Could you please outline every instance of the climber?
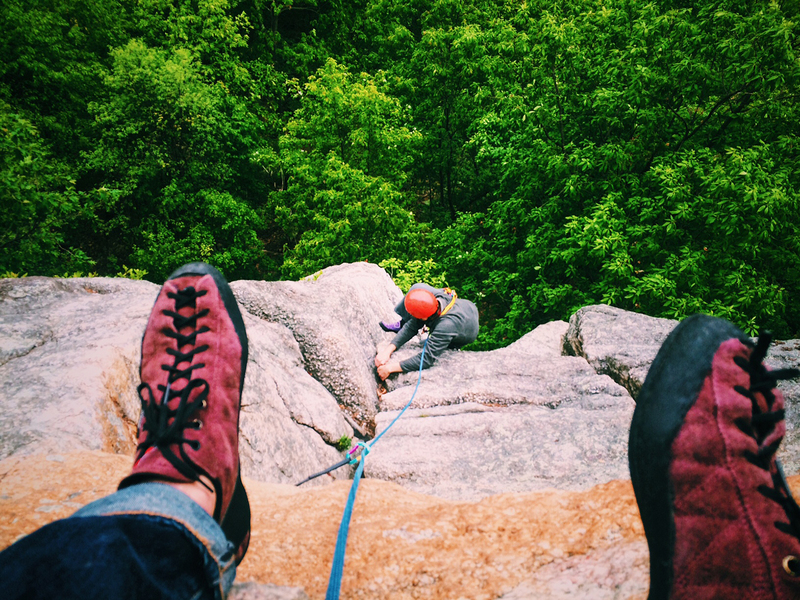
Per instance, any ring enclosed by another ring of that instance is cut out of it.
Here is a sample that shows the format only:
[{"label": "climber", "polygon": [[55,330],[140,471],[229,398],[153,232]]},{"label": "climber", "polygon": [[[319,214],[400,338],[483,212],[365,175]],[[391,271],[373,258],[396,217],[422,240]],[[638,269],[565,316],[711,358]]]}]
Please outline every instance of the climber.
[{"label": "climber", "polygon": [[394,311],[402,318],[396,323],[381,323],[382,329],[397,332],[390,344],[379,344],[374,361],[379,377],[384,380],[393,373],[414,371],[420,369],[421,353],[401,361],[391,359],[393,352],[411,339],[424,326],[428,327],[429,335],[422,368],[429,368],[444,350],[449,348],[458,349],[472,342],[477,338],[479,329],[479,319],[477,307],[471,301],[456,297],[456,293],[448,288],[435,288],[423,283],[415,283],[397,306]]},{"label": "climber", "polygon": [[123,479],[116,492],[83,507],[70,517],[46,525],[0,552],[0,586],[4,600],[171,598],[225,599],[233,583],[237,566],[247,550],[250,536],[250,506],[239,474],[238,425],[248,348],[245,326],[233,295],[220,272],[204,263],[193,263],[176,270],[167,280],[156,299],[142,339],[139,394],[142,404],[136,455],[131,473]]}]

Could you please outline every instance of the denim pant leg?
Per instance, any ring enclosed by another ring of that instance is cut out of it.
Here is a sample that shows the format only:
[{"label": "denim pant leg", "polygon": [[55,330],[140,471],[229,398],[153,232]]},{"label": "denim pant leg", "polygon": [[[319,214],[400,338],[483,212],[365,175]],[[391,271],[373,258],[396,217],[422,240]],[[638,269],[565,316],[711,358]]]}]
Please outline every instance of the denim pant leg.
[{"label": "denim pant leg", "polygon": [[88,505],[70,517],[50,524],[25,537],[0,553],[0,598],[74,598],[84,600],[91,598],[214,598],[220,600],[226,597],[235,577],[234,548],[212,517],[186,495],[166,484],[150,482],[132,486]]}]

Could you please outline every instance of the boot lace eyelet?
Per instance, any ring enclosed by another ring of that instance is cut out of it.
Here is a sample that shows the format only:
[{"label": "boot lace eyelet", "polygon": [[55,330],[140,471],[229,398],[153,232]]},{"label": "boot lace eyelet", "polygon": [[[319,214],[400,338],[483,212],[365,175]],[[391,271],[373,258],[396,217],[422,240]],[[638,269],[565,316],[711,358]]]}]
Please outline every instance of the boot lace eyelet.
[{"label": "boot lace eyelet", "polygon": [[793,577],[797,577],[800,576],[800,560],[796,557],[792,555],[788,555],[783,558],[782,565],[786,573]]}]

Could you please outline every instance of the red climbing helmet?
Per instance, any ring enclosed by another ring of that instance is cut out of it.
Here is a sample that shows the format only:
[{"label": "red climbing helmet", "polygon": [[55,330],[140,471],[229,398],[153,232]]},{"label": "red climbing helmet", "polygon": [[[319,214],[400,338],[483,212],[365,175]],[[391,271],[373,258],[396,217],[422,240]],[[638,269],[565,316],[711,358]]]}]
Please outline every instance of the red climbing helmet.
[{"label": "red climbing helmet", "polygon": [[413,289],[405,296],[404,305],[409,314],[417,319],[426,320],[438,312],[440,307],[438,302],[433,293],[427,290],[421,289]]}]

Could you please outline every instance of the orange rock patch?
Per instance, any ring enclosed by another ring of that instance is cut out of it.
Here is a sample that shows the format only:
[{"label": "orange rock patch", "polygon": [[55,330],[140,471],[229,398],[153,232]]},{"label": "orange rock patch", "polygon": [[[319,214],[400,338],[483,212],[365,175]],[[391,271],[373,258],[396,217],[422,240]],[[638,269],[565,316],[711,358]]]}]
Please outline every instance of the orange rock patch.
[{"label": "orange rock patch", "polygon": [[[454,502],[410,492],[393,483],[365,479],[360,486],[351,525],[342,591],[342,598],[448,598],[493,599],[516,587],[541,567],[559,559],[583,555],[598,549],[645,539],[630,481],[613,481],[582,492],[549,491],[497,495],[477,502]],[[307,489],[245,480],[253,511],[253,530],[249,553],[239,569],[237,580],[303,587],[311,598],[324,598],[338,528],[349,489],[349,482],[334,482],[327,486]],[[78,507],[115,491],[117,482],[129,471],[130,458],[95,451],[71,454],[12,458],[0,462],[0,549],[48,522],[71,515]],[[800,475],[789,480],[796,493],[800,488]]]}]

